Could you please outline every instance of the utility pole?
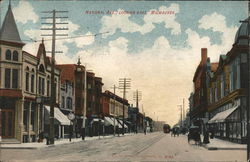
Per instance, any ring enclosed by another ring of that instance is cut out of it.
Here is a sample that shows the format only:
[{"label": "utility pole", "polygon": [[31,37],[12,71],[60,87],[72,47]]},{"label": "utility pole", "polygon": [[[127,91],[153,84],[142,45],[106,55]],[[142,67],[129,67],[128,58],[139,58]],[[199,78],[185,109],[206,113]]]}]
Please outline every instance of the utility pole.
[{"label": "utility pole", "polygon": [[[52,36],[52,52],[51,50],[52,55],[51,66],[51,89],[50,108],[50,121],[49,138],[49,144],[54,144],[54,136],[55,138],[54,129],[54,109],[56,101],[56,97],[55,80],[55,52],[56,54],[55,48],[55,44],[56,36],[69,36],[66,34],[56,34],[56,31],[59,30],[68,30],[68,28],[56,28],[56,24],[68,24],[66,23],[60,23],[56,22],[56,19],[61,18],[69,18],[67,17],[56,17],[56,13],[68,13],[68,11],[57,11],[55,10],[51,11],[46,11],[41,13],[47,13],[52,14],[52,17],[42,17],[42,19],[49,20],[47,19],[52,19],[52,23],[48,23],[48,22],[41,24],[52,25],[52,28],[41,28],[41,30],[48,30],[52,31],[52,35],[51,34],[43,35],[41,36]],[[59,52],[57,53],[61,53],[63,52]]]},{"label": "utility pole", "polygon": [[[138,88],[135,93],[134,91],[133,98],[136,102],[136,109],[137,107],[139,111],[139,101],[141,100],[142,96],[142,95],[141,91],[138,91]],[[136,120],[136,126],[135,125],[136,129],[135,127],[136,131],[136,133],[138,128],[137,127],[138,127],[137,122],[137,118]]]},{"label": "utility pole", "polygon": [[122,134],[124,135],[125,130],[124,127],[125,118],[124,120],[125,116],[124,116],[125,114],[125,109],[124,105],[125,107],[124,103],[126,98],[126,93],[127,91],[125,90],[130,89],[131,85],[131,79],[129,78],[119,78],[119,89],[122,89],[123,95],[123,121],[122,130],[123,128]]},{"label": "utility pole", "polygon": [[180,113],[181,111],[180,116],[180,127],[182,127],[182,105],[177,105],[180,109]]},{"label": "utility pole", "polygon": [[[115,123],[116,117],[115,118],[116,113],[115,115],[116,110],[115,112],[116,106],[116,88],[120,88],[115,85],[112,85],[114,86],[110,88],[113,88],[114,92],[113,100],[114,100],[113,110],[114,110],[114,137],[115,135],[116,128],[115,127],[116,127]],[[118,123],[117,122],[117,124],[118,124]]]},{"label": "utility pole", "polygon": [[[183,107],[182,105],[183,113],[183,117],[182,115],[183,119],[183,122],[185,121],[185,116],[186,118],[185,113],[185,106],[184,108],[185,99],[183,97]],[[184,126],[185,123],[183,123],[183,125]]]}]

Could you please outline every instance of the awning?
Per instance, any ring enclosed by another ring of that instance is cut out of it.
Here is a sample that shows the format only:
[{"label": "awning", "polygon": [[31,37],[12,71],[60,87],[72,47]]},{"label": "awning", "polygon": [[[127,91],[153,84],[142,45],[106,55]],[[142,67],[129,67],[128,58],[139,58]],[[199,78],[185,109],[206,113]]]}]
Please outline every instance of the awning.
[{"label": "awning", "polygon": [[95,118],[90,122],[94,123],[92,122],[99,122],[103,123],[105,121],[103,119]]},{"label": "awning", "polygon": [[229,117],[239,106],[238,105],[234,107],[226,110],[222,112],[216,114],[213,118],[208,121],[208,123],[213,123],[224,122],[228,116]]},{"label": "awning", "polygon": [[114,126],[114,124],[113,120],[109,117],[104,117],[104,125],[106,126],[110,126],[110,125]]},{"label": "awning", "polygon": [[[118,121],[119,121],[122,126],[123,124],[123,120],[118,119]],[[124,128],[128,128],[128,127],[124,122]]]},{"label": "awning", "polygon": [[117,127],[122,128],[122,125],[117,121],[118,120],[112,117],[109,118],[112,119],[113,124],[115,119],[115,126],[119,126]]},{"label": "awning", "polygon": [[[54,107],[54,116],[57,121],[62,125],[70,125],[70,121],[67,117],[67,116],[62,113],[59,109],[60,108]],[[48,122],[49,119],[50,109],[50,106],[44,106],[46,111],[47,111],[47,113],[49,114],[45,115],[45,119],[46,117]]]}]

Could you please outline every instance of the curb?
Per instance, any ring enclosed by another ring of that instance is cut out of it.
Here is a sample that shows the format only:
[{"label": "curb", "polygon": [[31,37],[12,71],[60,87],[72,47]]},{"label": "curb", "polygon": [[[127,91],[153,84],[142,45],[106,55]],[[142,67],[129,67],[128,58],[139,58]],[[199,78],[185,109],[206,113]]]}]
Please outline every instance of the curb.
[{"label": "curb", "polygon": [[[62,145],[67,145],[77,143],[83,142],[90,141],[109,139],[117,137],[121,137],[126,136],[128,135],[123,135],[121,136],[108,136],[102,137],[99,139],[100,138],[85,140],[87,139],[83,140],[75,141],[69,142],[69,141],[65,143],[61,143],[52,145],[47,145],[45,144],[41,146],[2,146],[5,145],[0,143],[0,149],[38,149],[50,147],[54,147]],[[7,144],[10,145],[12,144]]]},{"label": "curb", "polygon": [[235,148],[231,147],[232,148],[228,147],[230,148],[222,147],[210,147],[205,145],[201,145],[208,150],[212,150],[210,151],[217,150],[247,150],[247,148],[237,148],[233,147]]}]

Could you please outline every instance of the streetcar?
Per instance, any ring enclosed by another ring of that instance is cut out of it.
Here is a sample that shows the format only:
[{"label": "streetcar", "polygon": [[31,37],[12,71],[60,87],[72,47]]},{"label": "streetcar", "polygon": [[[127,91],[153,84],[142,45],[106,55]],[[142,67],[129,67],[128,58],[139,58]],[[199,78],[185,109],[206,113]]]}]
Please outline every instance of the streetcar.
[{"label": "streetcar", "polygon": [[163,132],[166,133],[170,133],[171,128],[169,124],[164,124],[163,127]]}]

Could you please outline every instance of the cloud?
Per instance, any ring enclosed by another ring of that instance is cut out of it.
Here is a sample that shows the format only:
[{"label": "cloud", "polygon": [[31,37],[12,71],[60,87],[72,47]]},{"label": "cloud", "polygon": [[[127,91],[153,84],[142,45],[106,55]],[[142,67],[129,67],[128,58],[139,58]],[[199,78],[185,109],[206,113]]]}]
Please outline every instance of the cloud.
[{"label": "cloud", "polygon": [[[180,112],[177,106],[181,103],[183,98],[185,98],[185,108],[187,109],[188,98],[193,89],[192,79],[196,68],[200,61],[201,48],[208,48],[208,56],[212,58],[212,60],[217,61],[220,53],[225,53],[231,49],[236,29],[235,27],[228,27],[226,24],[226,19],[223,21],[218,21],[207,25],[203,19],[213,17],[213,15],[204,15],[199,22],[199,27],[206,30],[211,30],[214,32],[221,32],[222,44],[212,44],[210,38],[211,37],[201,35],[192,29],[190,28],[185,30],[187,37],[186,43],[189,47],[176,49],[171,46],[168,39],[164,36],[160,36],[153,41],[153,46],[145,48],[138,53],[129,52],[128,47],[129,39],[122,37],[110,41],[107,45],[100,48],[94,48],[86,50],[82,50],[71,57],[67,56],[68,46],[64,44],[69,42],[78,43],[74,41],[70,40],[57,41],[57,45],[59,49],[64,51],[64,53],[56,56],[57,63],[75,63],[80,56],[82,64],[87,63],[87,68],[92,70],[99,76],[103,78],[104,87],[103,90],[111,90],[111,86],[118,83],[119,78],[127,77],[132,79],[131,83],[132,87],[127,96],[131,104],[132,102],[133,90],[139,89],[142,93],[142,101],[144,110],[146,114],[156,120],[157,116],[159,120],[165,121],[173,126],[178,121]],[[39,31],[27,30],[24,34],[32,36],[39,37]],[[79,30],[79,26],[71,23],[72,27],[71,33]],[[46,48],[51,49],[51,43],[46,41]],[[116,19],[119,23],[125,17],[121,17]],[[125,31],[137,30],[139,29],[130,29],[128,27]],[[92,41],[87,39],[85,44]],[[223,20],[219,15],[218,20]],[[123,96],[118,91],[118,96]],[[142,106],[140,103],[140,111],[142,110]],[[222,29],[223,24],[224,25],[223,32]],[[213,18],[216,20],[216,16]]]},{"label": "cloud", "polygon": [[28,1],[22,0],[21,0],[18,5],[18,6],[13,8],[13,12],[15,16],[16,21],[21,23],[24,24],[28,22],[29,21],[33,21],[31,22],[36,23],[39,19],[38,15],[34,12],[34,8],[32,6]]},{"label": "cloud", "polygon": [[216,45],[216,44],[212,46],[214,49],[219,48],[221,51],[222,52],[218,54],[226,54],[228,51],[232,46],[235,36],[236,32],[238,28],[235,26],[227,26],[225,16],[222,15],[215,12],[209,15],[204,15],[199,21],[199,28],[207,30],[211,30],[214,32],[218,32],[222,33],[221,39],[221,43],[220,45]]},{"label": "cloud", "polygon": [[[102,24],[102,28],[101,28],[100,32],[105,32],[109,31],[109,33],[104,35],[103,36],[103,37],[107,37],[109,35],[113,35],[120,28],[121,32],[128,33],[140,32],[141,34],[145,34],[150,32],[155,28],[155,24],[164,23],[166,28],[171,30],[171,34],[180,34],[181,32],[181,27],[179,23],[175,21],[176,15],[179,11],[179,5],[177,4],[171,4],[170,7],[162,6],[157,9],[153,9],[148,12],[144,17],[143,19],[145,24],[141,25],[140,25],[130,20],[131,14],[119,14],[120,13],[124,12],[126,11],[122,9],[118,9],[117,12],[118,14],[114,14],[111,16],[103,16],[101,20]],[[153,11],[172,11],[175,13],[173,14],[149,14]]]}]

